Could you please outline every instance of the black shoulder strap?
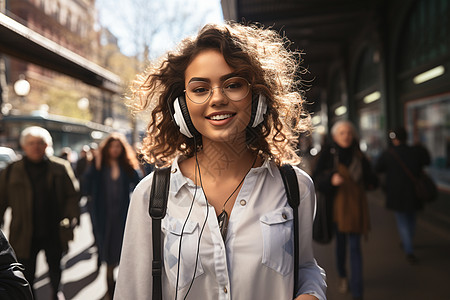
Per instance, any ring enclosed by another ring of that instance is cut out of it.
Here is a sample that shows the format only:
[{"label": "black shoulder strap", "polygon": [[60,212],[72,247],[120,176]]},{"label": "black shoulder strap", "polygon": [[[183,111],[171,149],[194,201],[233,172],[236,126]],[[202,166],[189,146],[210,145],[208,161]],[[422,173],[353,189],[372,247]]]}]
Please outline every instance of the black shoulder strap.
[{"label": "black shoulder strap", "polygon": [[152,232],[153,254],[152,270],[153,282],[153,295],[152,299],[157,300],[162,300],[162,283],[161,279],[162,273],[162,262],[161,239],[161,220],[165,217],[169,192],[170,176],[171,169],[168,167],[166,168],[159,168],[155,169],[153,177],[152,186],[150,194],[149,209],[149,214],[152,219]]},{"label": "black shoulder strap", "polygon": [[285,164],[279,168],[282,179],[284,184],[289,205],[293,208],[294,224],[294,285],[293,298],[295,298],[297,290],[298,274],[299,257],[298,256],[299,243],[298,232],[298,207],[300,202],[299,189],[297,178],[295,171],[291,165]]}]

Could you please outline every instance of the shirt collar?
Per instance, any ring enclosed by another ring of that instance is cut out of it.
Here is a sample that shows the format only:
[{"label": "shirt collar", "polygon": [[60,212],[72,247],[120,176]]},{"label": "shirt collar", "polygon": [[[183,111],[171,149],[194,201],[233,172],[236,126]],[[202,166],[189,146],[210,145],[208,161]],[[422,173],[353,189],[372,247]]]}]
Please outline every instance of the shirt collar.
[{"label": "shirt collar", "polygon": [[276,168],[277,168],[276,165],[271,159],[267,158],[268,159],[265,159],[261,167],[258,167],[263,170],[263,169],[267,169],[269,174],[273,177],[274,177],[274,173],[273,169]]},{"label": "shirt collar", "polygon": [[177,156],[174,160],[171,167],[171,175],[170,188],[170,192],[176,195],[184,185],[188,184],[188,181],[186,177],[184,177],[180,170],[179,166],[179,162],[182,158],[181,156]]},{"label": "shirt collar", "polygon": [[[171,167],[171,175],[172,179],[170,183],[170,192],[176,195],[184,185],[193,184],[192,181],[187,179],[181,172],[179,166],[179,162],[184,158],[181,156],[177,156],[174,160]],[[275,163],[270,159],[265,159],[261,167],[255,168],[261,170],[267,169],[268,173],[274,178],[274,171],[277,167]]]}]

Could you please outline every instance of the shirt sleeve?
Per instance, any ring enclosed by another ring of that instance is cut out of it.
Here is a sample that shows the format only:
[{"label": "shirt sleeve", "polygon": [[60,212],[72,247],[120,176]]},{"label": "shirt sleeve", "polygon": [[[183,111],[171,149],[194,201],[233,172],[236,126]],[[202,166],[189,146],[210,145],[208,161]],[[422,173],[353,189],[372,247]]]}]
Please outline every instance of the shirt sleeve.
[{"label": "shirt sleeve", "polygon": [[295,167],[296,170],[300,193],[300,204],[298,208],[298,212],[299,220],[298,224],[299,228],[298,232],[299,238],[299,249],[297,249],[299,256],[298,282],[297,283],[298,289],[296,296],[303,294],[309,294],[314,296],[321,300],[326,299],[326,275],[324,270],[317,263],[314,257],[312,242],[312,225],[315,212],[316,200],[314,185],[310,177],[303,171]]},{"label": "shirt sleeve", "polygon": [[132,195],[126,223],[123,243],[114,300],[127,299],[151,299],[152,291],[152,262],[153,258],[152,245],[152,221],[148,213],[149,198],[152,176],[146,176],[137,186]]}]

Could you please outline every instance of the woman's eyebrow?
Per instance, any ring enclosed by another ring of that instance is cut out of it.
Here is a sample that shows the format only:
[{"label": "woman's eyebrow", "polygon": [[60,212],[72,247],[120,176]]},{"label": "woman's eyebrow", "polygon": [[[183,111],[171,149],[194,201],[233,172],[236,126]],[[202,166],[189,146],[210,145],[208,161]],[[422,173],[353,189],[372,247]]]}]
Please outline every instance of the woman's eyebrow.
[{"label": "woman's eyebrow", "polygon": [[188,83],[192,82],[201,81],[210,83],[210,79],[206,78],[198,77],[194,77],[190,79]]},{"label": "woman's eyebrow", "polygon": [[[197,77],[192,77],[189,81],[188,83],[192,82],[196,82],[198,81],[211,83],[211,80],[209,78]],[[233,72],[233,73],[226,74],[220,77],[220,81],[222,82],[228,79],[233,77],[238,76],[238,74]]]}]

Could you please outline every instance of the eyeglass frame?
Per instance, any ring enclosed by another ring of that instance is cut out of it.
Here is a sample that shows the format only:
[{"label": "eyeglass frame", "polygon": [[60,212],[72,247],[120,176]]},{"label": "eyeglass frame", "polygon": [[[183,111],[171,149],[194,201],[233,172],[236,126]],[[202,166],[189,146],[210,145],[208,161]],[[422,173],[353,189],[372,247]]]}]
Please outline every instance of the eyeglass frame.
[{"label": "eyeglass frame", "polygon": [[[189,82],[188,85],[192,83],[193,82],[204,82],[208,84],[211,88],[208,97],[202,102],[196,102],[191,99],[188,94],[186,89],[183,90],[186,96],[192,103],[197,104],[203,104],[209,100],[213,94],[213,91],[218,88],[220,88],[220,91],[224,97],[231,101],[236,102],[242,101],[250,93],[252,84],[246,79],[243,77],[238,76],[235,76],[228,78],[222,82],[221,86],[212,87],[211,84],[206,81],[200,81],[202,80]],[[224,83],[228,81],[229,80],[234,79],[237,78],[242,79],[247,83],[248,87],[248,90],[245,96],[238,100],[233,100],[229,98],[226,94],[224,90]]]}]

